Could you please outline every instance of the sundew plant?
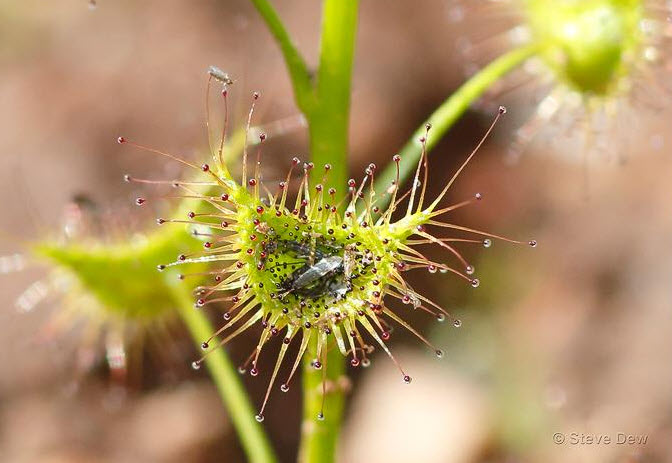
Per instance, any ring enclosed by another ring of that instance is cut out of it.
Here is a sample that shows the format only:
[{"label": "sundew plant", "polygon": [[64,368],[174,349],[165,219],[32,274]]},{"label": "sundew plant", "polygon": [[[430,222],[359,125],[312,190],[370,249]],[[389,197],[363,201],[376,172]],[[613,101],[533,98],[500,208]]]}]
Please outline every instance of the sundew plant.
[{"label": "sundew plant", "polygon": [[[385,167],[369,164],[362,173],[348,173],[348,131],[353,61],[359,4],[357,0],[323,0],[319,57],[313,71],[296,47],[282,20],[269,0],[250,0],[277,43],[291,79],[295,102],[307,124],[309,151],[300,158],[287,154],[287,174],[281,181],[268,181],[263,168],[267,136],[263,129],[256,129],[255,108],[265,103],[261,92],[249,95],[249,114],[243,127],[229,127],[229,100],[236,87],[236,77],[213,65],[207,72],[207,135],[211,152],[198,161],[143,143],[141,134],[119,134],[120,148],[155,155],[184,168],[178,178],[140,178],[131,173],[124,180],[148,192],[134,202],[145,209],[166,190],[173,204],[170,213],[157,218],[157,229],[107,242],[84,243],[44,241],[31,248],[34,255],[71,279],[78,293],[96,303],[92,322],[107,327],[138,327],[150,331],[169,316],[183,321],[202,355],[189,361],[195,370],[208,370],[230,416],[249,461],[262,463],[279,461],[265,432],[264,419],[274,412],[272,399],[296,386],[300,375],[303,400],[299,460],[306,463],[335,461],[348,386],[346,368],[367,367],[376,348],[398,367],[400,381],[412,384],[412,368],[395,358],[391,330],[396,326],[411,333],[439,359],[444,352],[407,320],[409,312],[418,311],[458,328],[461,323],[442,306],[411,286],[406,272],[429,272],[434,279],[455,278],[476,289],[480,284],[476,269],[463,255],[464,246],[489,247],[495,239],[526,247],[537,247],[535,239],[516,240],[452,221],[452,212],[484,199],[479,192],[451,203],[447,195],[506,109],[500,106],[494,113],[492,125],[456,170],[447,175],[436,194],[427,183],[436,143],[470,106],[504,76],[534,59],[541,60],[563,86],[581,94],[584,101],[607,101],[637,80],[637,53],[645,49],[645,3],[634,0],[524,1],[529,39],[486,64],[429,115]],[[255,329],[261,333],[251,354],[236,367],[226,353],[227,344]],[[253,404],[242,385],[240,373],[266,378],[266,392],[260,404]],[[453,259],[444,263],[435,258],[435,250],[445,250]],[[221,112],[222,128],[211,123],[210,112]],[[273,350],[270,364],[261,360],[261,351]],[[210,323],[213,314],[221,315],[218,323]]]},{"label": "sundew plant", "polygon": [[45,300],[57,300],[59,308],[38,331],[40,339],[48,340],[76,333],[79,339],[75,365],[78,375],[95,366],[100,356],[104,358],[112,380],[121,385],[141,382],[142,346],[154,346],[154,352],[160,351],[171,337],[178,320],[177,309],[184,304],[181,298],[189,297],[188,290],[181,296],[163,276],[156,274],[154,262],[171,257],[178,252],[199,247],[199,242],[185,243],[181,238],[185,231],[176,229],[168,233],[157,233],[155,229],[134,226],[130,223],[118,224],[115,217],[131,214],[130,207],[120,207],[105,211],[85,198],[75,198],[67,207],[64,213],[62,232],[27,247],[22,254],[4,258],[3,273],[22,270],[27,267],[46,268],[46,274],[23,290],[16,300],[16,308],[23,313],[31,312],[44,305]]},{"label": "sundew plant", "polygon": [[[197,287],[194,305],[199,309],[218,302],[227,304],[223,326],[202,341],[203,356],[191,364],[197,370],[216,351],[255,326],[263,327],[257,346],[238,371],[258,376],[263,369],[259,360],[262,348],[276,336],[283,339],[271,372],[268,387],[256,421],[264,422],[264,411],[290,345],[296,337],[299,347],[287,378],[282,381],[278,390],[286,393],[299,365],[304,363],[304,389],[306,396],[306,421],[313,424],[306,437],[332,425],[342,410],[336,401],[344,392],[339,384],[341,367],[344,356],[352,367],[369,366],[374,345],[382,349],[398,367],[401,380],[409,385],[413,380],[388,348],[392,324],[396,324],[416,335],[439,359],[444,355],[387,303],[393,298],[414,310],[422,310],[441,322],[449,318],[456,328],[462,324],[444,309],[411,287],[403,274],[419,268],[430,273],[454,273],[476,289],[480,283],[473,268],[455,247],[462,244],[490,246],[493,239],[524,243],[450,222],[444,218],[452,212],[482,199],[481,194],[448,206],[439,205],[452,185],[479,147],[475,149],[435,198],[427,198],[428,160],[424,149],[432,126],[428,125],[418,143],[423,147],[410,189],[404,193],[400,187],[399,166],[403,160],[396,154],[391,159],[397,170],[396,180],[376,194],[375,165],[369,163],[361,180],[350,178],[342,187],[342,194],[330,178],[333,164],[323,164],[317,184],[309,178],[317,166],[294,157],[286,178],[273,186],[262,182],[262,145],[267,135],[261,132],[253,168],[248,169],[248,148],[243,149],[241,180],[233,179],[221,148],[214,151],[212,161],[198,166],[174,155],[136,143],[131,138],[119,137],[118,142],[151,153],[161,155],[201,173],[202,180],[165,181],[188,197],[200,199],[208,209],[204,212],[190,211],[183,217],[156,219],[161,226],[189,224],[195,236],[205,237],[202,252],[179,254],[174,261],[157,266],[161,272],[180,266],[210,264],[209,281]],[[423,248],[433,244],[453,253],[458,266],[433,261]],[[210,78],[221,82],[225,104],[233,82],[220,69],[210,68]],[[466,233],[469,237],[443,236],[446,229]],[[329,441],[328,436],[315,437],[318,448]],[[254,93],[248,124],[260,94]],[[163,183],[129,176],[128,181]],[[506,110],[501,107],[490,129]],[[146,198],[137,198],[137,205],[145,205]],[[535,248],[535,239],[525,243]],[[223,146],[226,131],[218,145]]]}]

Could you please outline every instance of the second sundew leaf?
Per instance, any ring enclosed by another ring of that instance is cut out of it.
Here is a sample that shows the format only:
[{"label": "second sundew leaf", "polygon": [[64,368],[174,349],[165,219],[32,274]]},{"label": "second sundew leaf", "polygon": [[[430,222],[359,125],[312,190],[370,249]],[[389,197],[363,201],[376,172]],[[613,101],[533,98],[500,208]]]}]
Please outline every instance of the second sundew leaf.
[{"label": "second sundew leaf", "polygon": [[112,245],[90,239],[80,243],[41,242],[33,247],[34,254],[50,261],[55,269],[68,272],[78,281],[81,288],[98,301],[100,317],[110,317],[132,322],[149,322],[174,311],[176,304],[167,288],[172,283],[168,280],[178,281],[177,272],[161,273],[157,271],[157,265],[167,260],[174,259],[179,253],[189,249],[196,252],[201,243],[195,239],[183,228],[162,228],[143,235],[139,234],[122,243]]},{"label": "second sundew leaf", "polygon": [[[93,207],[84,199],[84,205],[75,200],[68,210],[73,209],[74,223],[67,225],[65,236],[40,240],[28,247],[33,261],[44,264],[49,271],[48,286],[62,295],[58,309],[54,315],[54,324],[65,330],[77,324],[87,326],[101,338],[113,331],[124,346],[135,342],[137,337],[156,330],[157,326],[177,320],[179,307],[184,303],[181,291],[190,292],[189,284],[198,284],[207,277],[207,263],[194,267],[188,283],[180,281],[183,277],[174,269],[166,269],[160,264],[175,259],[180,253],[195,253],[203,249],[203,235],[208,235],[209,227],[204,225],[196,228],[184,224],[192,215],[207,216],[213,208],[185,195],[172,212],[178,223],[171,226],[151,226],[132,230],[112,224],[125,222],[116,216],[128,213],[124,210],[101,212],[97,206]],[[242,152],[246,135],[244,131],[237,131],[228,140],[222,140],[222,148],[229,160],[235,160]],[[155,184],[155,180],[143,180],[126,175],[125,180],[132,183]],[[148,200],[142,196],[134,200],[137,206],[147,207]],[[199,194],[208,195],[213,186],[204,185]],[[93,336],[89,335],[90,342],[103,342]],[[83,230],[72,236],[68,229]],[[166,220],[158,218],[157,225],[164,225]],[[164,182],[169,189],[173,182]],[[176,285],[181,285],[183,290],[177,290]]]}]

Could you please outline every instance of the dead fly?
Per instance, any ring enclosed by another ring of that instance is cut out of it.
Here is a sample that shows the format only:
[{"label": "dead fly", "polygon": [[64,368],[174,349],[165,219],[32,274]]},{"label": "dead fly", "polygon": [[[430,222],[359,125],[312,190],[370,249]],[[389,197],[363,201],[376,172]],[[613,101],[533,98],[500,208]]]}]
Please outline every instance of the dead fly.
[{"label": "dead fly", "polygon": [[329,295],[341,300],[353,288],[350,282],[354,258],[351,251],[319,241],[315,237],[304,242],[299,241],[285,240],[278,241],[269,245],[273,252],[280,252],[297,259],[294,263],[278,263],[275,267],[290,265],[294,267],[300,265],[280,280],[279,286],[284,292],[280,298],[292,293],[298,298],[309,298],[314,300]]},{"label": "dead fly", "polygon": [[327,256],[318,258],[313,265],[307,263],[290,274],[289,278],[283,281],[283,288],[289,293],[293,293],[301,297],[308,297],[314,299],[319,298],[328,294],[338,297],[344,296],[348,288],[345,281],[344,274],[343,258],[339,256]]}]

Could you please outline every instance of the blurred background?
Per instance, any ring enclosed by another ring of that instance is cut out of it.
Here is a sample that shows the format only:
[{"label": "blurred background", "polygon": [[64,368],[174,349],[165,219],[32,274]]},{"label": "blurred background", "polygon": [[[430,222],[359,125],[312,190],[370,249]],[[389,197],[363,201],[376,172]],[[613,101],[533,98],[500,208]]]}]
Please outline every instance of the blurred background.
[{"label": "blurred background", "polygon": [[[415,381],[403,386],[392,363],[377,352],[370,369],[352,371],[353,385],[339,454],[341,462],[672,462],[672,312],[672,245],[670,107],[635,106],[638,124],[623,145],[621,133],[600,132],[602,150],[577,163],[577,144],[552,122],[526,147],[517,164],[504,161],[515,131],[534,111],[534,82],[520,91],[491,97],[466,114],[432,153],[431,185],[438,191],[483,135],[499,103],[510,111],[450,193],[454,201],[481,191],[485,200],[456,214],[456,222],[540,244],[536,249],[497,242],[489,249],[465,249],[482,283],[477,290],[448,275],[411,275],[411,283],[463,320],[460,329],[413,314],[411,320],[447,353],[440,361],[406,333],[395,331],[392,347]],[[78,194],[132,222],[140,220],[131,205],[138,191],[122,182],[124,172],[166,177],[165,161],[118,147],[116,139],[120,134],[197,160],[206,150],[204,97],[207,66],[216,65],[233,76],[233,126],[240,125],[253,90],[262,92],[256,121],[263,124],[298,116],[280,52],[247,0],[189,2],[182,0],[102,0],[91,10],[86,0],[0,1],[0,138],[1,256],[23,251],[25,243],[59,232],[67,206]],[[46,270],[32,267],[20,273],[1,275],[0,353],[0,462],[244,462],[234,431],[206,374],[186,368],[196,354],[178,328],[174,334],[179,353],[162,362],[148,362],[141,375],[122,388],[101,367],[82,376],[72,364],[76,337],[43,341],[40,331],[59,304],[49,300],[29,313],[18,313],[15,302],[24,289],[43,276]],[[481,37],[488,35],[488,20],[478,18],[467,28],[453,27],[451,1],[362,2],[354,75],[351,129],[351,171],[359,173],[370,161],[384,166],[417,126],[469,73],[456,46],[467,29]],[[294,460],[299,437],[300,400],[298,388],[285,395],[273,394],[265,423],[283,462]],[[274,3],[310,64],[317,62],[319,1],[279,0]],[[291,156],[308,157],[306,134],[300,126],[274,135],[265,152],[264,176],[272,179],[285,174]],[[649,437],[644,445],[571,445],[570,434],[592,436],[625,434]],[[253,333],[229,351],[240,362],[255,341]],[[254,402],[259,404],[267,382],[246,376]],[[554,432],[568,436],[564,444],[553,443]]]}]

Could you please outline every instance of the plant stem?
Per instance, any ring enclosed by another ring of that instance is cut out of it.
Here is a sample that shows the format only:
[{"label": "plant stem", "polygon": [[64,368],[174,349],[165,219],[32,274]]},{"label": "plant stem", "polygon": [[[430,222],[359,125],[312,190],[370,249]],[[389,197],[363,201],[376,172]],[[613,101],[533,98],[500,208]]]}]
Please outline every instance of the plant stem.
[{"label": "plant stem", "polygon": [[309,122],[311,158],[316,167],[312,174],[313,185],[319,181],[323,174],[321,167],[325,164],[331,164],[330,183],[338,189],[345,188],[348,175],[348,133],[352,68],[357,24],[358,0],[325,0],[323,4],[320,61],[316,86],[316,104],[308,118]]},{"label": "plant stem", "polygon": [[[343,383],[345,369],[344,358],[337,348],[327,352],[323,367],[327,371],[317,370],[310,364],[316,357],[317,340],[313,338],[304,357],[303,368],[303,419],[301,427],[301,442],[298,461],[302,463],[326,463],[334,461],[342,420],[343,409],[345,401]],[[324,407],[322,407],[323,393],[323,374],[326,379],[327,392],[324,398]],[[320,420],[316,417],[324,410],[324,419]]]},{"label": "plant stem", "polygon": [[[418,128],[404,146],[399,153],[402,158],[400,165],[400,182],[404,181],[414,170],[421,154],[421,146],[419,139],[425,135],[426,126],[429,122],[432,127],[427,142],[427,152],[431,151],[447,131],[468,108],[475,101],[497,81],[540,50],[537,43],[512,50],[494,60],[467,81],[438,107]],[[375,186],[376,191],[383,191],[396,179],[396,165],[390,162],[377,178]],[[389,198],[385,196],[380,198],[379,207],[385,206]]]},{"label": "plant stem", "polygon": [[320,60],[317,75],[317,82],[313,85],[305,61],[296,48],[276,11],[268,0],[251,0],[280,47],[292,81],[296,103],[306,117],[309,126],[311,159],[317,167],[311,174],[311,185],[319,182],[323,174],[321,167],[325,164],[331,164],[330,183],[336,187],[344,188],[348,177],[347,172],[348,129],[349,119],[351,78],[358,9],[358,0],[325,0],[323,5]]},{"label": "plant stem", "polygon": [[[255,412],[239,377],[236,368],[232,363],[224,350],[220,348],[209,354],[204,362],[216,386],[222,401],[228,411],[231,420],[237,432],[244,451],[250,463],[274,463],[278,461],[266,435],[263,426],[255,420]],[[189,291],[174,285],[174,293],[176,300],[181,301],[179,305],[179,313],[189,330],[199,351],[201,342],[206,339],[215,331],[210,322],[202,311],[193,308],[193,299]]]}]

